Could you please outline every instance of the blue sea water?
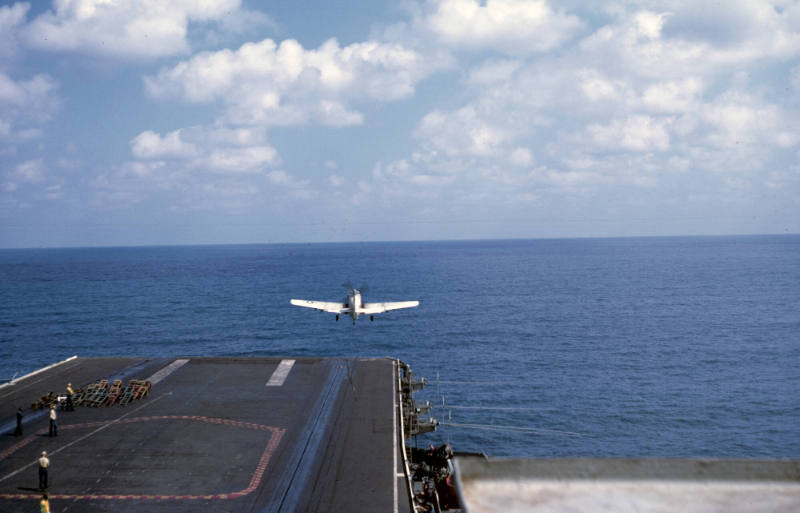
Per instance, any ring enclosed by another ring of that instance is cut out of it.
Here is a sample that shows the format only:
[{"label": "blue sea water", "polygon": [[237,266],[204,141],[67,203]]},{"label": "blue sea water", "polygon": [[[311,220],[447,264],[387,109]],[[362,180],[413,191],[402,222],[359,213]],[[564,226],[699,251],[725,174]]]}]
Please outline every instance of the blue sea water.
[{"label": "blue sea water", "polygon": [[[75,249],[0,250],[0,380],[74,355],[91,356],[265,355],[270,356],[390,356],[402,359],[431,382],[419,398],[436,404],[432,414],[442,422],[438,432],[418,443],[450,441],[457,450],[482,451],[494,456],[555,457],[687,457],[800,458],[800,236],[767,236],[262,245]],[[289,298],[342,300],[345,281],[367,286],[366,301],[420,299],[420,308],[387,313],[370,320],[335,322],[332,315],[289,306]]]}]

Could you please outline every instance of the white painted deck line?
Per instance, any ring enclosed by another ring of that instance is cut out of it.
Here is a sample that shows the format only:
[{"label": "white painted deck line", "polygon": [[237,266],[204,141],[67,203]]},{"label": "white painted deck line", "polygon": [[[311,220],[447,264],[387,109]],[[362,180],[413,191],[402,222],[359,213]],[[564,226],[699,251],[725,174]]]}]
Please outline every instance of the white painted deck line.
[{"label": "white painted deck line", "polygon": [[153,374],[147,381],[150,381],[153,386],[164,379],[176,370],[184,365],[189,362],[189,359],[177,359],[165,367]]},{"label": "white painted deck line", "polygon": [[0,389],[4,388],[8,386],[12,386],[16,384],[22,380],[36,375],[73,360],[77,358],[77,355],[74,356],[39,369],[23,376],[15,378],[6,383],[0,385]]},{"label": "white painted deck line", "polygon": [[269,380],[266,384],[266,386],[282,386],[287,378],[292,368],[295,363],[295,360],[282,360],[276,369],[271,376]]},{"label": "white painted deck line", "polygon": [[392,387],[393,407],[393,471],[395,474],[395,479],[393,479],[393,513],[398,513],[398,484],[397,479],[405,476],[397,471],[397,456],[398,452],[397,443],[398,438],[397,427],[397,410],[398,406],[397,401],[397,361],[393,361],[393,383]]}]

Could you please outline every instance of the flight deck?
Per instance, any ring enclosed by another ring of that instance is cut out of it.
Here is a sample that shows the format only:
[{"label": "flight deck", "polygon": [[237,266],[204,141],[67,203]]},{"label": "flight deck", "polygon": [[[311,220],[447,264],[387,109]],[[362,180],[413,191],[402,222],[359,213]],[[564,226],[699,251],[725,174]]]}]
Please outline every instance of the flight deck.
[{"label": "flight deck", "polygon": [[[53,512],[147,511],[154,512],[274,512],[287,511],[411,512],[410,489],[403,453],[402,388],[398,361],[389,359],[259,358],[186,357],[182,358],[73,358],[0,387],[0,511],[34,511],[41,497],[37,479],[39,455],[45,450],[50,459],[47,487]],[[50,392],[63,395],[68,381],[77,389],[102,379],[151,381],[148,394],[121,406],[78,406],[72,411],[57,410],[57,437],[49,436],[48,409],[32,410],[31,403]],[[23,434],[14,436],[17,407],[23,407]]]},{"label": "flight deck", "polygon": [[[38,458],[45,450],[50,460],[47,489],[52,512],[286,512],[537,511],[559,513],[566,511],[699,511],[727,512],[798,511],[800,507],[800,461],[634,459],[496,460],[480,454],[457,453],[453,471],[449,445],[429,450],[408,446],[409,439],[436,429],[436,420],[420,418],[432,405],[415,403],[411,395],[424,386],[403,362],[395,359],[214,357],[150,358],[71,358],[0,386],[0,512],[35,511],[41,496],[38,479]],[[63,409],[67,382],[77,389],[74,412]],[[49,436],[49,401],[57,401],[57,436]],[[22,434],[15,434],[17,407],[23,410]],[[129,383],[124,391],[113,383]]]}]

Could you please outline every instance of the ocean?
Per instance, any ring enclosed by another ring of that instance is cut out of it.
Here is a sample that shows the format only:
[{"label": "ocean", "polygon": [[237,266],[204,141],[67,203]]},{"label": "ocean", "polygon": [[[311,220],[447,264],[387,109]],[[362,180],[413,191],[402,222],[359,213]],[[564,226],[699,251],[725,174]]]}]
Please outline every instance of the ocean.
[{"label": "ocean", "polygon": [[[417,439],[418,444],[450,442],[456,450],[482,452],[497,457],[649,457],[800,458],[800,235],[764,236],[308,244],[0,250],[0,379],[6,380],[71,356],[172,356],[213,355],[397,357],[430,382],[416,399],[433,403],[432,416],[441,421],[437,432]],[[342,301],[346,282],[364,288],[365,301],[421,300],[420,307],[361,319],[357,322],[289,305],[290,298]]]}]

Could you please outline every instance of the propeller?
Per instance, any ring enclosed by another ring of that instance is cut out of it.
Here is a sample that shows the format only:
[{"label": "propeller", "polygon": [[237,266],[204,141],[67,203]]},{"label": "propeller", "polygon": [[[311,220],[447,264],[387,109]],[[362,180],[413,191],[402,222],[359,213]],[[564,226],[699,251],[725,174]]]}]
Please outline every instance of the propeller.
[{"label": "propeller", "polygon": [[362,284],[361,286],[357,287],[353,286],[352,282],[348,280],[341,285],[348,290],[348,292],[352,290],[357,290],[362,293],[363,293],[367,292],[369,288],[367,284]]}]

